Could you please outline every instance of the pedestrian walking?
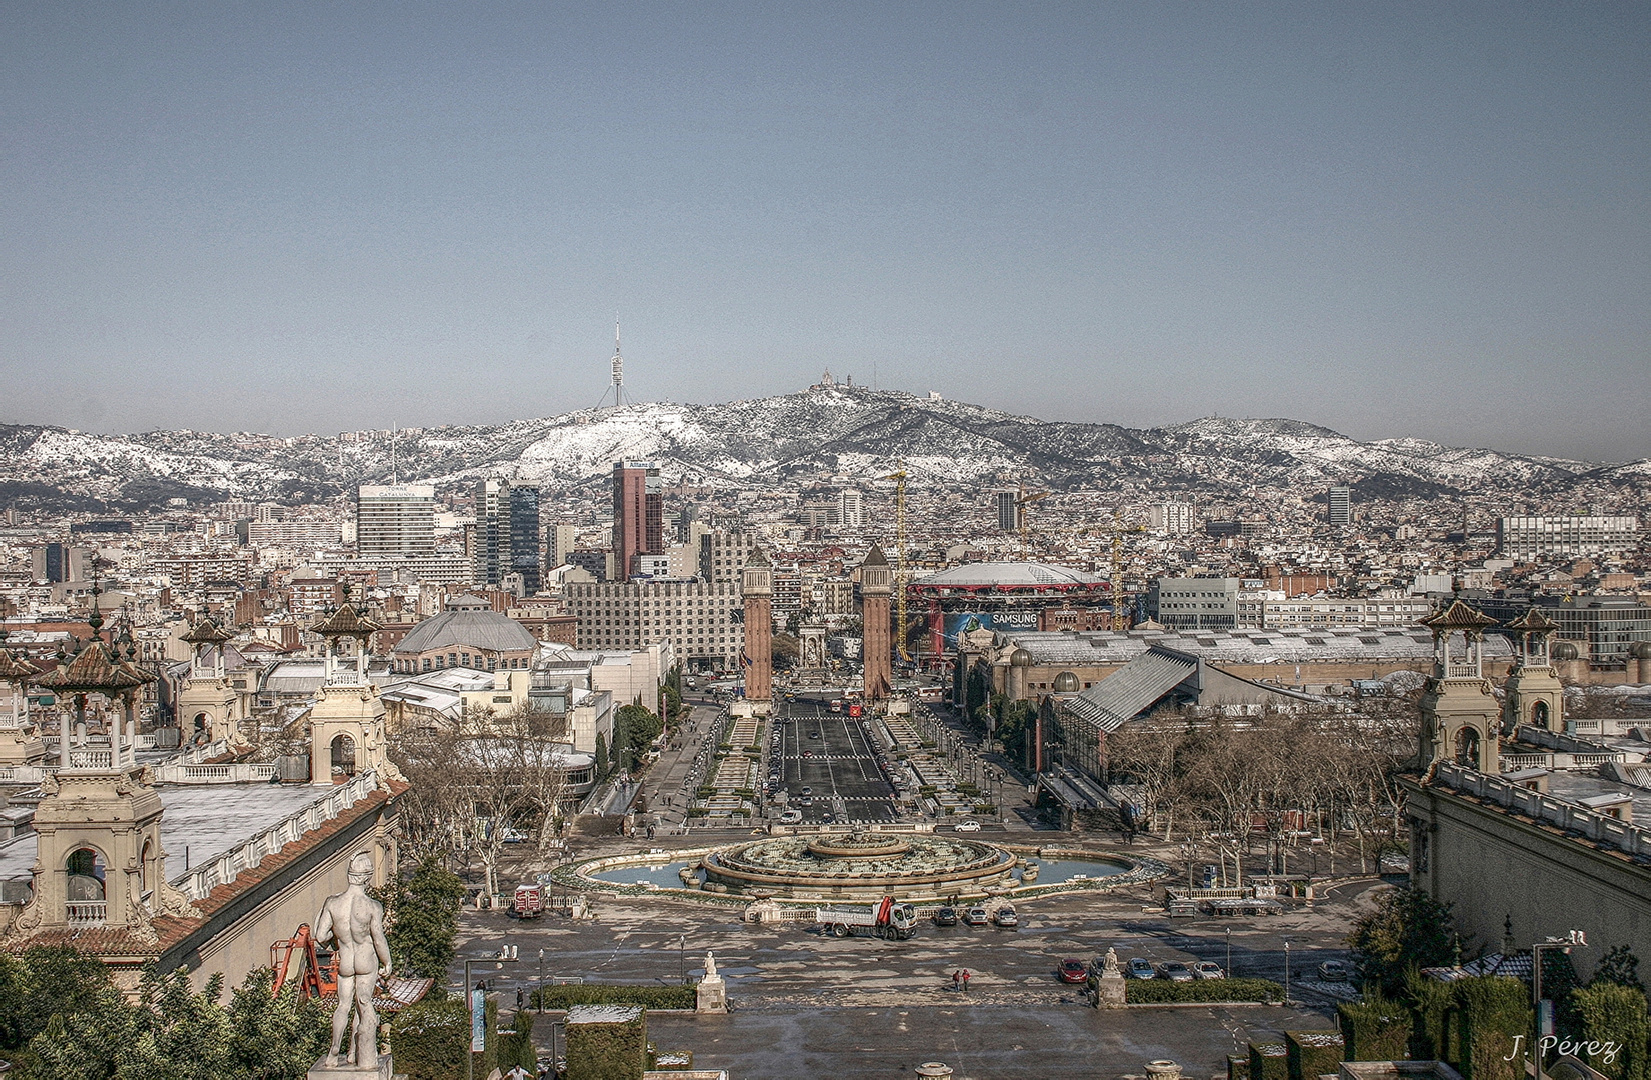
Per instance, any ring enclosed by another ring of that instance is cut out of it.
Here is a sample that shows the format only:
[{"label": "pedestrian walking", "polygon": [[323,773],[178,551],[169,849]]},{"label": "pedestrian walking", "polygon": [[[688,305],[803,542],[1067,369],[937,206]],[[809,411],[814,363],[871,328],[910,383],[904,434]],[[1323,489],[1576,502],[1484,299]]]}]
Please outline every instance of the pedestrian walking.
[{"label": "pedestrian walking", "polygon": [[524,1009],[524,989],[519,986],[516,990],[516,1006],[518,1012]]},{"label": "pedestrian walking", "polygon": [[968,985],[970,977],[970,973],[967,969],[963,969],[961,973],[963,992],[967,993],[968,989]]},{"label": "pedestrian walking", "polygon": [[959,992],[961,989],[961,972],[957,970],[954,970],[952,978],[954,992]]}]

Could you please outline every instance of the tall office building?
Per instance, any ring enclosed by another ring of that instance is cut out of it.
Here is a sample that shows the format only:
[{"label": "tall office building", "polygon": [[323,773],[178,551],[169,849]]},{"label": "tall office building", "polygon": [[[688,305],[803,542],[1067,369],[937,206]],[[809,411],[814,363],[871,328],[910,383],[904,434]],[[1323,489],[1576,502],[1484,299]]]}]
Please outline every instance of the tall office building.
[{"label": "tall office building", "polygon": [[577,527],[570,524],[555,524],[546,529],[547,553],[547,565],[554,567],[564,565],[570,562],[569,556],[577,547]]},{"label": "tall office building", "polygon": [[839,526],[846,530],[860,530],[863,526],[862,493],[853,489],[846,489],[840,492],[838,522]]},{"label": "tall office building", "polygon": [[434,486],[422,484],[400,484],[396,485],[362,485],[358,487],[356,542],[360,558],[399,558],[433,553],[435,549],[434,516]]},{"label": "tall office building", "polygon": [[615,464],[613,474],[614,513],[613,520],[613,543],[617,576],[623,580],[635,572],[635,556],[645,554],[664,554],[663,533],[663,489],[658,463],[643,461],[623,461]]},{"label": "tall office building", "polygon": [[1014,490],[1000,490],[995,493],[999,529],[1008,532],[1017,531],[1019,524],[1019,519],[1017,503],[1018,493]]},{"label": "tall office building", "polygon": [[539,591],[543,582],[543,568],[540,541],[540,489],[532,486],[512,486],[509,491],[509,566],[511,571],[521,576],[526,595],[533,595]]},{"label": "tall office building", "polygon": [[1328,489],[1327,522],[1333,526],[1344,526],[1351,523],[1351,489],[1346,486],[1333,486]]},{"label": "tall office building", "polygon": [[474,584],[499,587],[505,574],[510,572],[510,484],[501,480],[486,480],[477,484],[475,491],[475,521],[472,551]]}]

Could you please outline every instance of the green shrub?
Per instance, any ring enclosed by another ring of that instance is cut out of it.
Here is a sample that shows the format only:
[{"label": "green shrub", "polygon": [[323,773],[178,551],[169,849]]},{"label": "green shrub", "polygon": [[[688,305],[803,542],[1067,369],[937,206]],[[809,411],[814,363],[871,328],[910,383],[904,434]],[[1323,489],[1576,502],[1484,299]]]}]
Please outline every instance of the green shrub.
[{"label": "green shrub", "polygon": [[1288,1068],[1291,1080],[1314,1080],[1321,1075],[1337,1073],[1344,1056],[1343,1039],[1339,1031],[1327,1030],[1285,1032]]},{"label": "green shrub", "polygon": [[469,1011],[461,999],[418,1002],[398,1012],[390,1025],[389,1039],[398,1072],[406,1074],[410,1080],[455,1080],[465,1075],[471,1035]]},{"label": "green shrub", "polygon": [[1588,1064],[1616,1080],[1651,1080],[1651,1067],[1648,1063],[1648,1042],[1651,1038],[1651,1022],[1648,1018],[1646,994],[1634,987],[1597,981],[1589,987],[1575,992],[1574,1002],[1581,1024],[1583,1041],[1601,1044],[1611,1043],[1620,1048],[1612,1055],[1613,1060],[1606,1063],[1604,1053],[1591,1055]]},{"label": "green shrub", "polygon": [[1342,1004],[1337,1011],[1345,1048],[1345,1061],[1387,1061],[1404,1059],[1408,1054],[1413,1021],[1407,1009],[1382,997],[1378,991],[1372,989],[1363,1002]]},{"label": "green shrub", "polygon": [[1249,1054],[1249,1080],[1289,1080],[1288,1046],[1281,1042],[1260,1043],[1252,1042],[1248,1044]]},{"label": "green shrub", "polygon": [[[1524,1056],[1515,1051],[1528,1047],[1534,1025],[1528,990],[1520,980],[1502,977],[1467,978],[1452,984],[1458,1027],[1458,1060],[1454,1065],[1466,1080],[1524,1080]],[[1523,1047],[1515,1041],[1515,1036],[1524,1036]]]},{"label": "green shrub", "polygon": [[536,1008],[559,1010],[581,1005],[634,1005],[654,1009],[693,1009],[696,1005],[696,988],[692,986],[673,986],[645,985],[564,985],[548,986],[535,990],[530,996],[531,1005]]},{"label": "green shrub", "polygon": [[497,1040],[497,1066],[504,1073],[508,1073],[518,1065],[534,1075],[537,1071],[537,1055],[533,1040],[533,1016],[525,1010],[518,1010],[514,1016],[512,1028],[500,1031]]},{"label": "green shrub", "polygon": [[1249,1060],[1247,1056],[1229,1055],[1227,1059],[1227,1080],[1249,1080]]},{"label": "green shrub", "polygon": [[570,1010],[565,1035],[568,1080],[641,1080],[647,1064],[646,1018],[642,1009],[607,1006],[583,1006]]},{"label": "green shrub", "polygon": [[1229,978],[1225,979],[1178,982],[1161,979],[1142,980],[1132,979],[1126,981],[1126,1002],[1132,1004],[1147,1004],[1193,1002],[1252,1002],[1281,1001],[1283,997],[1282,986],[1270,980],[1247,978]]}]

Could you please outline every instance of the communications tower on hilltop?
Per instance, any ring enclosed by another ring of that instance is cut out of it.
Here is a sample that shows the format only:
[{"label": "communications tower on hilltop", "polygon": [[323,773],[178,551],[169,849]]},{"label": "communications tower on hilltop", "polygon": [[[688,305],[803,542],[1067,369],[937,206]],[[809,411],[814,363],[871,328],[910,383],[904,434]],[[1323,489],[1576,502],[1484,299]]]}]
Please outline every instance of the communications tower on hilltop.
[{"label": "communications tower on hilltop", "polygon": [[[611,391],[615,408],[628,403],[633,403],[624,392],[623,383],[623,361],[620,345],[620,324],[616,318],[615,333],[615,351],[611,361]],[[600,410],[609,397],[606,390],[595,409]]]}]

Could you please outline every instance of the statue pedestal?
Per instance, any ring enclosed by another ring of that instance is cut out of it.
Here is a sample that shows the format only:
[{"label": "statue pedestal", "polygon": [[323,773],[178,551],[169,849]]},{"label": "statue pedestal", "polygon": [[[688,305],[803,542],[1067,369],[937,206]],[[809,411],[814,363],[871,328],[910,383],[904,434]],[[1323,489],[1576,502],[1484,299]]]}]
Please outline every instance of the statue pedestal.
[{"label": "statue pedestal", "polygon": [[336,1066],[327,1066],[325,1057],[319,1059],[306,1075],[307,1080],[393,1080],[394,1075],[391,1055],[382,1054],[378,1056],[376,1066],[359,1067],[343,1062]]},{"label": "statue pedestal", "polygon": [[722,1014],[728,1012],[725,983],[721,975],[712,975],[704,978],[697,984],[696,997],[696,1013],[705,1014]]},{"label": "statue pedestal", "polygon": [[1097,979],[1098,985],[1096,1007],[1102,1009],[1124,1007],[1126,997],[1126,980],[1120,975],[1104,974]]}]

